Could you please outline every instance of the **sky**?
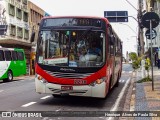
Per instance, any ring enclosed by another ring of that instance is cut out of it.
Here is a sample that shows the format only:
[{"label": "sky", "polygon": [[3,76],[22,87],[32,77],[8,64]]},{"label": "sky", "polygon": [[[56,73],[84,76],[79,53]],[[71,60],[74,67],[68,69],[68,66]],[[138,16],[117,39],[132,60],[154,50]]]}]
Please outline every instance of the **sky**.
[{"label": "sky", "polygon": [[[123,52],[124,56],[126,56],[126,52],[137,52],[136,46],[137,44],[137,38],[138,26],[137,22],[133,17],[136,18],[137,18],[137,10],[136,10],[138,5],[137,2],[139,0],[29,0],[41,8],[49,14],[53,16],[69,16],[73,15],[78,16],[93,16],[104,17],[104,11],[128,11],[128,16],[133,16],[131,17],[129,17],[128,22],[118,23],[111,23],[112,27],[123,42]],[[133,5],[134,7],[131,6]]]}]

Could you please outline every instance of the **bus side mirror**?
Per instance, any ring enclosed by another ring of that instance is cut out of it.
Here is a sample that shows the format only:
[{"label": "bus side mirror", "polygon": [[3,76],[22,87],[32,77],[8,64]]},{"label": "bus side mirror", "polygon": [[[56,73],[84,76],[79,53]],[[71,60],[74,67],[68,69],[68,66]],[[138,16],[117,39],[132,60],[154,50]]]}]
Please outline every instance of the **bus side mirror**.
[{"label": "bus side mirror", "polygon": [[35,32],[32,32],[30,40],[32,42],[34,42],[35,36]]},{"label": "bus side mirror", "polygon": [[110,45],[114,45],[115,41],[115,39],[113,35],[110,36],[110,42],[109,40],[110,44]]}]

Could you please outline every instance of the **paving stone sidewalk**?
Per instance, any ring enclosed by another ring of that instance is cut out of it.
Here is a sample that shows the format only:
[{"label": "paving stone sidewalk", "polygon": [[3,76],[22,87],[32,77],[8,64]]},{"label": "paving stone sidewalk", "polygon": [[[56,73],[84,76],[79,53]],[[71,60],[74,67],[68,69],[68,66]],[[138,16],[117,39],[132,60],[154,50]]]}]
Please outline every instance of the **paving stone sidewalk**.
[{"label": "paving stone sidewalk", "polygon": [[[160,69],[159,71],[157,67],[154,67],[153,72],[154,77],[153,88],[152,85],[152,81],[140,83],[136,83],[136,81],[141,79],[142,74],[141,71],[137,71],[135,75],[135,82],[134,84],[135,88],[133,89],[131,101],[130,106],[130,111],[149,111],[153,112],[155,111],[159,111],[158,115],[159,114],[160,116]],[[160,120],[160,117],[134,117],[136,118],[131,118],[134,120]],[[154,88],[154,90],[151,89]]]}]

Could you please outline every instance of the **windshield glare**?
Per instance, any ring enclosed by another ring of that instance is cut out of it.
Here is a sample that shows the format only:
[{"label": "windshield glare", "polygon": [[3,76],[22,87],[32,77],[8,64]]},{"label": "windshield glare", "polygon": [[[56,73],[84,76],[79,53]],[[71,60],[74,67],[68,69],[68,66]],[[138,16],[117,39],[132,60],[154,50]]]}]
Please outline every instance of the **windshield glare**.
[{"label": "windshield glare", "polygon": [[101,31],[78,30],[74,31],[60,30],[49,30],[47,31],[41,31],[40,34],[38,44],[38,63],[46,65],[56,66],[81,67],[95,67],[100,66],[104,63],[105,57],[105,33]]}]

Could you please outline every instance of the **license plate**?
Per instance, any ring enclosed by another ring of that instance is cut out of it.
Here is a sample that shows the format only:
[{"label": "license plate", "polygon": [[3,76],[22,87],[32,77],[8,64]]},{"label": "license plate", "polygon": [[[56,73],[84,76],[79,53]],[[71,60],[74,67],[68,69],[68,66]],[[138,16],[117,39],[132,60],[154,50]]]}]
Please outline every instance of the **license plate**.
[{"label": "license plate", "polygon": [[61,86],[61,90],[73,90],[73,86]]}]

